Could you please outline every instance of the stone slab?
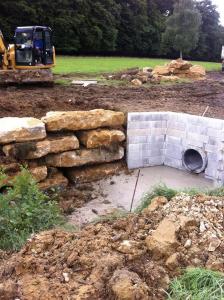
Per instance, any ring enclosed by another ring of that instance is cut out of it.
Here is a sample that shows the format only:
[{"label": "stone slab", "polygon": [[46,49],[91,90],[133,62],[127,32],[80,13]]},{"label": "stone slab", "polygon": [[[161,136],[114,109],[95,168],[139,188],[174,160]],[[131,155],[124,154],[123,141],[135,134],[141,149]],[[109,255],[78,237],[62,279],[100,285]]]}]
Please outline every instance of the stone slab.
[{"label": "stone slab", "polygon": [[44,139],[46,137],[46,133],[45,126],[43,122],[37,119],[33,118],[23,118],[11,117],[8,117],[4,118],[0,118],[0,144],[7,144],[13,142],[19,142],[32,141]]}]

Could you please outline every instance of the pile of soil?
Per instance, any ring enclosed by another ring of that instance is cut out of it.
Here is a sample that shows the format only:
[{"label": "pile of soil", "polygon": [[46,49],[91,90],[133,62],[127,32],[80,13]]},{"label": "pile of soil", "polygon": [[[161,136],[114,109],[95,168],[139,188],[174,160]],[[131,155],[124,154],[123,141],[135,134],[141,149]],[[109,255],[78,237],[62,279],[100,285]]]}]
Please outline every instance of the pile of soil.
[{"label": "pile of soil", "polygon": [[120,300],[127,299],[165,299],[170,280],[181,273],[182,269],[190,266],[205,267],[224,272],[224,238],[223,234],[224,202],[223,198],[205,196],[201,195],[193,197],[183,194],[174,197],[169,203],[165,197],[157,197],[141,214],[133,214],[118,220],[89,225],[79,232],[72,233],[56,230],[41,233],[32,237],[20,252],[12,255],[7,259],[0,253],[0,299],[9,300],[17,298],[24,300],[37,299],[41,300],[60,299],[87,299],[91,300],[116,299]]},{"label": "pile of soil", "polygon": [[56,85],[51,88],[38,87],[20,88],[9,87],[8,89],[1,89],[0,96],[0,117],[5,117],[9,116],[22,117],[33,116],[39,118],[43,116],[49,111],[55,111],[87,110],[99,108],[112,109],[126,112],[137,111],[169,111],[191,113],[191,114],[202,115],[208,105],[209,108],[205,116],[212,117],[223,118],[224,114],[224,74],[216,72],[209,72],[206,80],[190,83],[166,85],[153,85],[149,87],[138,87],[120,86],[116,87],[112,86],[91,86],[86,88],[77,86],[60,86]]}]

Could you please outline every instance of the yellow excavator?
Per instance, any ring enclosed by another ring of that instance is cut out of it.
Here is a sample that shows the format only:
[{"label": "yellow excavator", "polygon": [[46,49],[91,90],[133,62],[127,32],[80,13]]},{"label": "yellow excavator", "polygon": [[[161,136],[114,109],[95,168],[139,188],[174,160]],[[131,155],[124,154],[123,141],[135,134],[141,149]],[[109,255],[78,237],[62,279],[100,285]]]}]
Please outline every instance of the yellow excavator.
[{"label": "yellow excavator", "polygon": [[14,42],[15,43],[7,45],[0,29],[0,85],[28,83],[53,83],[53,77],[51,69],[55,66],[55,50],[52,41],[52,32],[49,27],[39,26],[28,26],[26,27],[17,27],[15,31]]}]

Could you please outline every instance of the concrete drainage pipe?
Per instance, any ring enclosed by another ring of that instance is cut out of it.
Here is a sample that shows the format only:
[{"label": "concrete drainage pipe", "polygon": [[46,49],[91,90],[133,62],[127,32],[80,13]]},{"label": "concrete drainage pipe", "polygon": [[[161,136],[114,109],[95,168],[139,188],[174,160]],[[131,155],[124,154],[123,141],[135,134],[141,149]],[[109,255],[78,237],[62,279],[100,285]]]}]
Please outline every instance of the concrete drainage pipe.
[{"label": "concrete drainage pipe", "polygon": [[186,149],[183,153],[183,159],[182,157],[184,167],[189,171],[197,174],[202,173],[205,169],[207,165],[207,157],[205,153],[201,150],[200,149],[188,148],[190,149]]}]

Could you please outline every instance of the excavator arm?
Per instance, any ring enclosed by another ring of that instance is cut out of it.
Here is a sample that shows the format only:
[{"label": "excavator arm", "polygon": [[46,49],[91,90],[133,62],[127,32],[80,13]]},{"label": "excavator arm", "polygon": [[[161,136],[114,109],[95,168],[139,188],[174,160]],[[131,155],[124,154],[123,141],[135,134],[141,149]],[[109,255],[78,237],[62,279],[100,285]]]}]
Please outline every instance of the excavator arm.
[{"label": "excavator arm", "polygon": [[7,57],[7,46],[4,40],[3,34],[2,33],[0,29],[0,69],[2,68],[3,70],[7,70],[8,68],[9,63]]}]

